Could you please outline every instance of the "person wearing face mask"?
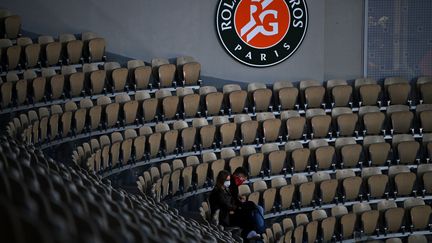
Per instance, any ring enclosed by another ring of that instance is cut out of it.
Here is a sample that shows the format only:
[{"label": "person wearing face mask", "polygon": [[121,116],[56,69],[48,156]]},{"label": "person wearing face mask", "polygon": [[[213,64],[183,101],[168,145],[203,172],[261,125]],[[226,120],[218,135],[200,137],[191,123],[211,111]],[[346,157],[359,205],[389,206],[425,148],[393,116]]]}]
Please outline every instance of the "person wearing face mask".
[{"label": "person wearing face mask", "polygon": [[263,208],[250,201],[247,201],[245,196],[240,196],[239,193],[238,187],[244,183],[247,179],[247,173],[246,169],[242,167],[238,167],[231,176],[231,180],[229,189],[236,209],[233,215],[231,215],[231,224],[239,227],[243,230],[241,234],[245,242],[247,242],[251,239],[259,239],[259,234],[264,233],[265,228],[265,224],[263,216]]},{"label": "person wearing face mask", "polygon": [[217,210],[220,210],[219,215],[219,222],[222,226],[227,227],[231,227],[232,225],[230,221],[230,217],[234,214],[237,207],[233,202],[233,198],[229,189],[231,184],[231,179],[230,175],[228,171],[223,170],[217,176],[215,185],[210,195],[209,199],[212,216]]}]

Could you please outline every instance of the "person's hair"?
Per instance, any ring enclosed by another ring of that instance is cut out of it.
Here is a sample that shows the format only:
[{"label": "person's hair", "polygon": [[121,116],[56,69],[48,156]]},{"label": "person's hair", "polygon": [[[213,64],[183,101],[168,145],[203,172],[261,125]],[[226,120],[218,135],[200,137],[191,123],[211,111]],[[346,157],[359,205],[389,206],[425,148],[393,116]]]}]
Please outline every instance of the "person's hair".
[{"label": "person's hair", "polygon": [[226,179],[230,174],[228,171],[224,170],[222,170],[222,172],[221,170],[217,176],[216,181],[216,186],[219,187],[223,187],[224,185],[224,181],[225,183]]},{"label": "person's hair", "polygon": [[245,176],[249,175],[248,174],[245,168],[243,167],[240,167],[236,168],[233,174],[236,175],[243,174]]}]

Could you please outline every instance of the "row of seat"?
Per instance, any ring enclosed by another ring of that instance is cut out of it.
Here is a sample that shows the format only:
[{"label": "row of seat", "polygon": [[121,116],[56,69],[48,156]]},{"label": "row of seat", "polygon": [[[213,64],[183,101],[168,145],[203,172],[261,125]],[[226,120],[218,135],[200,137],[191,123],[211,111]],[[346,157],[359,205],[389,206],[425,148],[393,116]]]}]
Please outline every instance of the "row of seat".
[{"label": "row of seat", "polygon": [[[364,137],[362,142],[358,144],[354,137],[336,138],[334,146],[324,139],[314,139],[306,143],[302,141],[289,141],[285,143],[284,149],[280,149],[277,143],[261,144],[258,154],[254,146],[242,146],[238,157],[232,148],[227,147],[220,150],[222,159],[226,159],[232,171],[240,164],[248,168],[251,176],[264,175],[270,175],[284,173],[290,173],[328,169],[368,166],[386,166],[392,164],[416,164],[430,161],[432,145],[430,145],[430,134],[423,134],[423,146],[410,134],[398,134],[393,136],[391,143],[386,142],[385,137],[377,135]],[[150,127],[144,126],[137,131],[129,128],[124,133],[124,137],[120,132],[111,133],[111,140],[108,135],[104,135],[80,146],[74,151],[74,160],[78,164],[88,164],[89,168],[97,172],[105,171],[115,167],[159,157],[162,161],[164,156],[171,154],[178,155],[186,151],[198,152],[206,147],[196,142],[198,136],[194,128],[184,128],[181,134],[176,130],[168,130],[161,132],[157,127],[155,133]],[[209,146],[215,145],[214,140],[209,140]],[[201,141],[207,137],[201,134]],[[45,130],[41,137],[47,136]],[[231,161],[232,156],[236,158]]]},{"label": "row of seat", "polygon": [[[152,70],[157,71],[159,67],[154,67],[146,66],[142,60],[130,60],[127,67],[122,67],[118,62],[107,62],[103,64],[103,69],[99,69],[98,63],[87,63],[83,65],[82,71],[78,72],[74,66],[62,66],[61,73],[57,73],[54,68],[42,68],[40,77],[32,70],[26,70],[21,79],[17,73],[9,72],[6,77],[6,82],[1,84],[1,97],[2,101],[1,106],[3,109],[9,107],[53,101],[68,98],[106,94],[110,92],[114,93],[126,91],[148,89],[154,86],[161,87],[172,87],[174,80],[174,73],[167,76],[163,71],[160,75],[156,72],[155,81],[152,77]],[[181,80],[182,85],[196,85],[200,83],[199,79],[200,75],[200,64],[197,62],[188,62],[181,65],[183,72],[181,76]]]},{"label": "row of seat", "polygon": [[45,157],[41,151],[18,144],[11,138],[2,136],[0,146],[0,212],[2,232],[1,242],[48,242],[134,242],[239,242],[230,233],[226,232],[215,226],[201,224],[192,219],[186,219],[175,210],[162,203],[158,203],[144,195],[133,195],[121,189],[116,189],[112,187],[109,180],[102,180],[98,177],[78,167],[69,167]]},{"label": "row of seat", "polygon": [[[253,148],[243,147],[240,156],[236,156],[235,152],[231,150],[222,150],[220,159],[212,152],[203,154],[201,162],[197,156],[188,156],[184,161],[180,159],[176,159],[171,162],[166,162],[162,163],[158,166],[153,166],[149,170],[144,172],[142,176],[138,177],[139,186],[145,191],[153,186],[158,180],[162,178],[163,189],[162,198],[171,195],[175,196],[181,193],[187,192],[191,189],[195,190],[213,185],[216,178],[220,171],[225,169],[233,172],[236,168],[241,167],[247,168],[250,178],[264,178],[266,174],[269,179],[274,178],[281,178],[277,175],[284,174],[284,179],[302,177],[304,180],[304,172],[308,172],[308,176],[328,173],[328,168],[333,170],[337,167],[333,164],[333,154],[328,157],[328,149],[335,149],[332,147],[327,146],[318,148],[315,152],[317,156],[315,158],[318,162],[328,159],[331,161],[326,163],[326,167],[320,167],[316,166],[316,173],[310,174],[310,168],[309,153],[305,158],[301,158],[304,154],[304,149],[295,149],[291,154],[292,158],[290,163],[286,162],[286,152],[282,150],[278,150],[267,153],[256,153]],[[95,153],[87,161],[90,170],[95,170],[110,165],[103,163],[109,161],[109,153],[108,149],[97,149]],[[363,167],[364,171],[371,171],[366,174],[376,173],[380,173],[382,167]],[[421,164],[418,171],[422,173],[430,168],[430,164]],[[349,143],[341,149],[351,148],[353,147]],[[117,154],[111,150],[111,155],[117,155],[121,152],[119,148]],[[432,148],[432,144],[430,142],[427,147]],[[400,167],[404,172],[406,167]],[[394,167],[388,164],[392,168],[399,168],[398,166]],[[291,164],[291,168],[285,163]],[[267,165],[263,165],[265,160]],[[287,175],[287,171],[292,172]],[[91,149],[87,143],[88,149]]]},{"label": "row of seat", "polygon": [[21,30],[21,18],[20,16],[15,14],[9,10],[5,9],[0,9],[0,38],[6,38],[13,39],[17,38],[20,34]]},{"label": "row of seat", "polygon": [[77,39],[75,35],[71,34],[60,34],[58,42],[51,36],[39,36],[36,44],[30,37],[20,37],[16,39],[16,45],[9,39],[0,39],[0,47],[1,51],[0,60],[0,66],[5,70],[10,71],[10,70],[46,67],[67,64],[65,65],[89,62],[97,62],[106,60],[105,51],[106,46],[105,39],[100,37],[96,34],[91,32],[86,32],[82,34],[81,39]]},{"label": "row of seat", "polygon": [[[213,117],[211,126],[206,118],[196,118],[192,120],[192,128],[185,121],[181,120],[173,122],[173,129],[169,127],[168,123],[158,123],[155,131],[164,133],[171,130],[183,130],[187,128],[194,131],[187,139],[195,146],[195,134],[200,134],[201,140],[198,144],[200,148],[208,148],[216,144],[220,146],[229,146],[233,144],[249,144],[253,143],[297,140],[311,138],[330,138],[344,136],[358,136],[363,129],[363,135],[415,133],[432,132],[432,106],[428,104],[417,105],[416,116],[410,111],[408,106],[400,105],[389,106],[386,111],[387,117],[377,107],[367,106],[360,109],[359,114],[353,112],[348,108],[333,108],[331,117],[324,110],[317,108],[307,110],[305,118],[296,111],[285,111],[280,114],[281,119],[277,119],[273,113],[257,113],[254,121],[249,115],[241,114],[234,117],[233,122],[226,116]],[[155,99],[145,92],[139,92],[132,101],[126,93],[115,96],[115,104],[109,97],[103,96],[97,98],[96,107],[90,99],[81,99],[80,110],[74,102],[65,103],[65,113],[59,105],[52,106],[51,111],[46,108],[40,108],[39,117],[33,109],[26,114],[21,114],[19,119],[15,117],[10,124],[10,130],[18,133],[33,124],[30,139],[35,143],[43,142],[47,137],[45,131],[49,130],[48,121],[53,132],[48,136],[51,140],[57,138],[59,127],[59,117],[62,117],[63,137],[68,136],[73,129],[75,135],[84,132],[130,125],[138,126],[141,122],[152,121],[152,117],[160,116],[164,119],[174,119],[179,117],[177,107],[171,103],[179,104],[178,96],[172,96],[169,90],[157,90]],[[193,90],[186,88],[178,88],[178,92],[193,92]],[[39,131],[46,135],[39,139]],[[192,150],[190,146],[185,146],[187,150]],[[169,148],[168,153],[174,152]],[[180,131],[175,135],[180,136]],[[34,126],[35,121],[39,124]]]},{"label": "row of seat", "polygon": [[[419,233],[424,230],[430,230],[431,225],[430,222],[431,206],[419,198],[408,198],[400,206],[394,200],[385,200],[381,201],[376,205],[370,205],[366,202],[354,204],[350,209],[340,205],[326,211],[321,209],[315,210],[307,214],[298,214],[291,218],[284,218],[281,223],[276,222],[266,229],[263,238],[264,243],[287,242],[294,242],[298,243],[305,242],[333,242],[341,240],[352,240],[356,241],[367,240],[371,235],[382,239],[386,239],[385,243],[402,243],[402,239],[392,237],[396,233],[403,233],[407,238],[407,242],[418,243],[426,243],[430,237]],[[379,240],[373,241],[366,242],[383,242]]]}]

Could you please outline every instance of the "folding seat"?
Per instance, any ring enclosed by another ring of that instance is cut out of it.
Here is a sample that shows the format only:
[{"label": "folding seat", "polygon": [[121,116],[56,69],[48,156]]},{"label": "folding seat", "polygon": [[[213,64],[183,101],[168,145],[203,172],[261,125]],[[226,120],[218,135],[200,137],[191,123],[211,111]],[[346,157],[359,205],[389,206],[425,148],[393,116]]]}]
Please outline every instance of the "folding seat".
[{"label": "folding seat", "polygon": [[163,119],[169,119],[178,118],[179,116],[178,109],[179,101],[179,97],[177,96],[172,96],[171,92],[168,90],[159,90],[157,91],[156,92],[156,98],[160,100],[161,100],[163,113]]},{"label": "folding seat", "polygon": [[46,107],[40,107],[38,110],[38,115],[39,119],[42,119],[44,117],[49,117],[50,115],[50,110]]},{"label": "folding seat", "polygon": [[106,117],[105,124],[105,128],[110,128],[116,125],[119,125],[118,116],[120,106],[119,103],[110,103],[105,106],[105,119]]},{"label": "folding seat", "polygon": [[99,70],[98,66],[95,64],[84,64],[83,67],[83,72],[89,76],[90,83],[91,87],[90,92],[92,94],[99,94],[103,92],[106,92],[105,83],[106,77],[107,75],[106,70]]},{"label": "folding seat", "polygon": [[318,201],[325,204],[334,202],[337,197],[337,195],[338,181],[335,179],[331,179],[330,175],[326,172],[322,171],[321,171],[314,173],[312,176],[312,180],[318,187],[319,185],[320,192],[318,195]]},{"label": "folding seat", "polygon": [[255,181],[252,186],[253,188],[253,192],[248,195],[248,201],[252,201],[253,202],[257,205],[259,204],[261,196],[261,193],[268,189],[267,186],[266,182],[262,180],[257,180],[259,181]]},{"label": "folding seat", "polygon": [[419,163],[419,160],[417,160],[417,155],[419,151],[420,147],[420,146],[419,142],[415,141],[414,137],[410,134],[398,134],[393,136],[393,137],[392,143],[394,155],[396,151],[397,153],[397,162],[403,164],[412,164],[416,162]]},{"label": "folding seat", "polygon": [[209,148],[215,145],[215,137],[216,127],[213,125],[209,125],[207,120],[204,118],[194,118],[192,122],[192,126],[199,130],[200,138],[200,142],[199,144],[201,149],[204,148]]},{"label": "folding seat", "polygon": [[364,203],[357,203],[353,205],[353,213],[360,215],[361,225],[361,232],[367,235],[371,235],[375,233],[379,234],[378,220],[379,218],[379,211],[377,210],[372,210],[370,206],[367,202],[362,202]]},{"label": "folding seat", "polygon": [[217,157],[215,153],[213,152],[206,152],[202,153],[202,162],[206,163],[209,162],[216,161],[217,159]]},{"label": "folding seat", "polygon": [[162,177],[162,183],[161,181],[162,187],[161,199],[162,199],[166,198],[169,194],[169,187],[170,179],[171,175],[169,174],[167,174]]},{"label": "folding seat", "polygon": [[276,188],[267,188],[263,193],[263,197],[264,213],[266,213],[271,211],[274,209],[274,205],[276,196],[276,192],[277,192]]},{"label": "folding seat", "polygon": [[111,166],[113,167],[117,167],[115,166],[119,165],[120,160],[120,156],[121,142],[117,141],[118,142],[113,142],[110,148],[110,154]]},{"label": "folding seat", "polygon": [[49,119],[46,115],[44,118],[43,116],[40,120],[39,126],[40,134],[39,136],[40,140],[39,142],[43,142],[47,139],[48,129],[48,125]]},{"label": "folding seat", "polygon": [[303,145],[299,142],[287,142],[285,145],[285,150],[287,153],[288,160],[291,166],[291,173],[300,172],[302,172],[306,170],[306,169],[310,169],[309,159],[310,157],[310,150],[307,148],[303,148]]},{"label": "folding seat", "polygon": [[282,228],[280,224],[281,223],[273,223],[272,226],[273,235],[275,240],[275,242],[277,242],[281,239],[283,238],[283,233]]},{"label": "folding seat", "polygon": [[420,104],[416,106],[416,116],[417,118],[420,122],[420,133],[423,134],[423,132],[428,132],[426,133],[432,132],[432,104]]},{"label": "folding seat", "polygon": [[387,117],[391,122],[392,127],[391,132],[391,134],[405,133],[409,133],[411,130],[411,125],[414,117],[413,113],[409,111],[409,107],[405,105],[392,105],[387,107]]},{"label": "folding seat", "polygon": [[315,80],[304,80],[300,81],[300,90],[302,94],[302,99],[304,106],[305,104],[305,109],[312,108],[316,108],[320,107],[324,104],[323,102],[325,93],[325,89],[322,85],[322,84]]},{"label": "folding seat", "polygon": [[43,99],[46,100],[45,90],[46,84],[46,78],[44,77],[38,77],[34,79],[32,83],[33,93],[33,101],[34,103],[42,101]]},{"label": "folding seat", "polygon": [[430,217],[432,210],[430,206],[430,205],[425,204],[425,203],[422,199],[418,198],[410,198],[404,201],[404,206],[405,210],[409,212],[409,214],[411,222],[410,229],[413,230],[424,230],[429,229],[431,228],[430,221]]},{"label": "folding seat", "polygon": [[182,152],[187,151],[189,151],[193,149],[196,149],[195,140],[196,142],[196,128],[194,127],[188,127],[187,123],[183,121],[176,121],[174,124],[174,129],[179,130],[181,130],[181,132],[182,146],[180,147]]},{"label": "folding seat", "polygon": [[146,146],[146,137],[144,136],[139,136],[135,138],[133,142],[133,149],[134,153],[133,158],[134,161],[139,161],[145,156]]},{"label": "folding seat", "polygon": [[230,169],[230,173],[233,174],[236,169],[240,167],[243,167],[244,163],[244,158],[241,156],[236,156],[229,159],[229,163],[228,164]]},{"label": "folding seat", "polygon": [[125,139],[121,144],[122,164],[127,164],[131,158],[132,156],[132,150],[133,138],[126,138],[125,136]]},{"label": "folding seat", "polygon": [[11,82],[6,82],[2,84],[1,85],[1,96],[2,100],[1,107],[3,109],[9,107],[11,104],[12,106],[12,92],[14,84]]},{"label": "folding seat", "polygon": [[259,173],[262,173],[262,168],[264,160],[264,154],[260,153],[256,153],[256,154],[249,155],[247,160],[248,162],[249,176],[254,177],[255,177],[261,174]]},{"label": "folding seat", "polygon": [[273,84],[273,91],[275,100],[275,104],[279,105],[278,106],[278,111],[285,110],[289,110],[293,109],[297,104],[297,108],[298,106],[297,100],[298,96],[298,89],[295,87],[293,85],[290,81],[278,81]]},{"label": "folding seat", "polygon": [[286,122],[287,136],[287,140],[297,140],[302,138],[302,136],[305,136],[304,130],[306,122],[306,121],[305,117],[301,117],[299,113],[295,111],[283,111],[281,114],[281,120]]},{"label": "folding seat", "polygon": [[49,121],[50,133],[49,139],[52,140],[56,139],[58,137],[59,133],[58,131],[59,125],[60,114],[53,114],[53,115],[49,117]]},{"label": "folding seat", "polygon": [[51,76],[50,75],[49,80],[51,91],[50,97],[53,101],[53,99],[58,99],[63,98],[65,97],[64,88],[65,79],[64,75],[60,74],[56,74],[56,75]]},{"label": "folding seat", "polygon": [[393,105],[403,105],[411,101],[409,100],[410,96],[411,88],[409,81],[409,80],[406,79],[401,77],[389,77],[384,80],[384,86],[389,98],[388,103],[388,105],[392,104]]},{"label": "folding seat", "polygon": [[369,193],[367,194],[368,200],[371,196],[373,198],[381,198],[385,195],[383,194],[388,194],[387,190],[388,180],[389,180],[387,175],[382,174],[381,169],[378,167],[372,167],[368,168],[364,168],[362,169],[362,173],[361,175],[363,179],[367,184]]},{"label": "folding seat", "polygon": [[424,235],[413,235],[415,234],[408,236],[408,241],[406,242],[411,243],[426,243],[431,240],[429,239]]},{"label": "folding seat", "polygon": [[10,47],[14,45],[13,44],[11,40],[6,38],[0,38],[0,67],[3,67],[3,62],[5,58],[6,54],[6,49]]},{"label": "folding seat", "polygon": [[424,104],[422,103],[428,104],[432,104],[432,78],[429,76],[418,77],[416,84],[417,84],[417,89],[419,93],[418,95],[420,99],[420,104]]},{"label": "folding seat", "polygon": [[377,82],[377,81],[371,78],[359,78],[355,80],[355,84],[354,84],[356,92],[358,96],[359,104],[359,106],[366,106],[377,105],[377,101],[378,102],[380,103],[379,98],[381,91],[381,87]]},{"label": "folding seat", "polygon": [[350,201],[357,200],[357,198],[359,198],[361,191],[362,180],[361,178],[356,176],[353,170],[348,169],[344,169],[342,170],[337,170],[336,173],[336,179],[343,182],[342,183],[344,194],[343,199],[346,200]]},{"label": "folding seat", "polygon": [[150,170],[151,179],[152,183],[154,183],[159,179],[161,178],[161,175],[159,170],[158,167],[154,167],[156,166],[150,168]]},{"label": "folding seat", "polygon": [[237,127],[235,123],[230,123],[228,119],[228,117],[222,116],[218,117],[213,117],[213,125],[217,127],[220,135],[220,145],[221,147],[225,146],[229,146],[236,142],[235,139],[236,131]]},{"label": "folding seat", "polygon": [[104,69],[107,73],[108,79],[111,84],[111,88],[112,92],[120,92],[126,90],[128,90],[127,82],[128,72],[127,68],[122,68],[119,63],[115,62],[106,62],[104,65]]},{"label": "folding seat", "polygon": [[335,142],[335,147],[340,158],[342,168],[349,167],[356,167],[359,163],[361,157],[362,151],[362,146],[359,144],[357,144],[355,138],[351,137],[345,137],[341,138],[337,138]]},{"label": "folding seat", "polygon": [[110,138],[111,136],[111,143],[119,142],[120,140],[120,142],[123,141],[123,135],[119,132],[112,132]]},{"label": "folding seat", "polygon": [[291,179],[291,183],[295,186],[297,187],[297,189],[299,196],[299,202],[300,206],[307,206],[311,204],[315,204],[314,196],[315,194],[315,183],[311,181],[312,182],[309,182],[307,177],[303,174],[294,174]]},{"label": "folding seat", "polygon": [[253,112],[257,111],[258,112],[265,112],[269,110],[270,109],[272,110],[272,106],[270,107],[271,102],[272,98],[272,91],[266,87],[266,85],[262,83],[250,83],[247,88],[248,92],[249,93],[251,97],[250,98],[252,102],[253,100]]},{"label": "folding seat", "polygon": [[190,187],[191,187],[192,183],[193,170],[193,166],[186,166],[182,171],[182,175],[183,187],[182,191],[184,192],[188,192]]},{"label": "folding seat", "polygon": [[321,138],[326,137],[329,133],[331,136],[330,127],[331,121],[331,117],[328,115],[326,115],[325,110],[317,108],[313,109],[310,109],[306,110],[306,118],[310,124],[311,130],[311,138]]},{"label": "folding seat", "polygon": [[176,58],[176,67],[178,74],[178,78],[179,80],[183,80],[183,67],[186,63],[195,62],[195,59],[193,57],[189,56],[180,56]]},{"label": "folding seat", "polygon": [[40,44],[34,43],[30,44],[29,44],[23,47],[25,56],[25,67],[28,68],[32,68],[38,66],[40,66],[41,62],[40,61],[40,55],[41,49]]},{"label": "folding seat", "polygon": [[93,38],[88,42],[89,62],[105,61],[104,60],[106,59],[105,52],[106,43],[104,38],[96,37],[97,38]]},{"label": "folding seat", "polygon": [[[158,116],[158,99],[156,98],[150,98],[149,94],[146,92],[142,92],[144,93],[137,93],[140,94],[144,94],[143,100],[142,103],[143,118],[144,122],[148,122],[150,121],[157,120]],[[136,94],[135,96],[135,100],[137,100],[137,98],[139,98]]]},{"label": "folding seat", "polygon": [[326,211],[324,210],[315,210],[313,211],[312,212],[312,220],[320,222],[320,230],[322,233],[322,241],[325,242],[331,242],[335,235],[336,218],[334,217],[328,217]]},{"label": "folding seat", "polygon": [[17,45],[13,45],[15,46],[11,46],[6,49],[7,64],[6,67],[7,70],[15,70],[13,69],[21,68],[20,60],[21,54],[21,47]]},{"label": "folding seat", "polygon": [[14,39],[18,37],[21,29],[21,17],[18,15],[9,15],[4,18],[4,23],[5,37],[10,39]]},{"label": "folding seat", "polygon": [[167,154],[172,154],[175,150],[176,152],[177,146],[178,134],[179,134],[178,130],[175,129],[171,130],[167,123],[157,123],[155,127],[155,132],[157,133],[161,133],[163,134],[164,144],[165,144],[164,148],[165,148],[164,152]]},{"label": "folding seat", "polygon": [[314,156],[316,164],[315,165],[315,169],[318,170],[329,169],[330,167],[335,168],[335,163],[333,162],[335,154],[335,149],[333,146],[329,146],[328,142],[324,139],[314,139],[309,142],[309,148]]},{"label": "folding seat", "polygon": [[331,212],[332,216],[336,218],[339,225],[341,226],[340,233],[341,238],[346,239],[351,239],[354,232],[356,226],[357,216],[355,213],[348,213],[348,211],[346,207],[344,205],[332,207]]},{"label": "folding seat", "polygon": [[363,144],[364,149],[368,159],[368,164],[371,165],[380,166],[391,163],[388,159],[388,156],[390,151],[391,145],[385,141],[385,140],[383,136],[375,135],[372,136],[368,136],[364,137]]},{"label": "folding seat", "polygon": [[415,183],[416,181],[416,174],[410,171],[410,170],[407,166],[397,165],[398,166],[393,166],[389,167],[388,173],[391,180],[394,184],[395,191],[393,193],[394,196],[408,196],[413,192]]},{"label": "folding seat", "polygon": [[385,220],[384,227],[385,225],[384,230],[386,234],[388,233],[392,233],[397,232],[403,227],[402,224],[404,220],[404,216],[405,212],[403,208],[397,206],[396,202],[393,200],[380,200],[377,205],[377,210],[384,214],[384,222]]},{"label": "folding seat", "polygon": [[202,188],[206,184],[208,171],[209,163],[201,163],[197,165],[195,169],[195,172],[197,180],[196,184],[196,188]]},{"label": "folding seat", "polygon": [[[141,126],[139,129],[139,135],[141,136],[145,136],[153,134],[153,131],[151,127],[150,126],[144,125],[145,126]],[[174,129],[176,129],[175,127]]]},{"label": "folding seat", "polygon": [[83,72],[74,72],[70,74],[68,78],[68,92],[70,97],[76,97],[78,96],[85,95],[85,88],[84,84],[85,80],[85,76]]},{"label": "folding seat", "polygon": [[286,173],[286,168],[285,164],[286,158],[286,152],[283,150],[276,150],[278,151],[273,151],[268,154],[269,168],[269,174],[274,175],[279,174],[282,172]]},{"label": "folding seat", "polygon": [[149,150],[149,156],[153,158],[159,155],[160,155],[160,147],[161,143],[162,135],[161,133],[153,133],[147,138]]},{"label": "folding seat", "polygon": [[241,89],[240,85],[234,84],[228,84],[223,86],[223,92],[225,96],[227,101],[229,101],[229,114],[234,113],[243,113],[244,111],[248,112],[246,107],[247,93],[246,91]]},{"label": "folding seat", "polygon": [[417,169],[417,178],[418,178],[420,185],[422,181],[423,189],[423,194],[428,194],[432,193],[432,165],[430,164],[420,164]]},{"label": "folding seat", "polygon": [[248,145],[246,146],[242,146],[240,149],[240,155],[246,157],[253,154],[257,153],[255,148],[256,147],[252,145]]},{"label": "folding seat", "polygon": [[234,117],[234,121],[236,124],[240,124],[241,139],[240,142],[242,144],[251,144],[255,142],[255,141],[258,143],[257,133],[259,124],[258,121],[252,120],[249,115],[245,114],[239,114]]},{"label": "folding seat", "polygon": [[62,46],[61,48],[61,43],[55,41],[53,37],[51,36],[39,36],[38,38],[38,42],[41,46],[41,55],[43,59],[44,60],[43,65],[48,67],[50,66],[57,65],[61,60],[61,52]]},{"label": "folding seat", "polygon": [[358,115],[352,112],[352,109],[347,107],[337,107],[332,109],[332,116],[333,120],[337,126],[337,130],[336,132],[338,137],[341,136],[352,136],[353,134],[357,135],[358,134],[357,127]]},{"label": "folding seat", "polygon": [[359,115],[364,127],[363,134],[364,135],[378,135],[382,130],[385,119],[385,114],[381,113],[379,108],[375,106],[361,106],[359,110]]},{"label": "folding seat", "polygon": [[181,169],[176,169],[171,175],[171,192],[174,196],[179,190],[180,184],[181,171],[182,173]]},{"label": "folding seat", "polygon": [[154,77],[157,77],[158,84],[159,88],[166,87],[171,87],[173,84],[174,79],[175,75],[176,67],[174,64],[170,64],[167,59],[161,58],[153,58],[151,62],[152,69]]},{"label": "folding seat", "polygon": [[211,164],[212,178],[213,182],[216,182],[217,175],[218,175],[220,171],[224,170],[225,164],[225,160],[223,159],[218,159],[220,160],[213,161]]},{"label": "folding seat", "polygon": [[258,122],[262,122],[262,127],[264,138],[263,136],[263,141],[264,143],[269,142],[273,142],[279,139],[280,143],[282,140],[282,136],[278,135],[280,134],[281,121],[280,119],[276,119],[273,113],[269,112],[264,112],[262,113],[257,113],[257,120]]},{"label": "folding seat", "polygon": [[194,93],[194,91],[190,88],[183,88],[181,87],[176,89],[176,95],[180,97],[183,109],[183,113],[182,116],[183,118],[190,117],[194,117],[198,114],[199,115],[201,114],[200,109],[200,95]]},{"label": "folding seat", "polygon": [[186,63],[182,66],[183,78],[183,85],[196,85],[201,83],[200,77],[201,65],[199,62],[193,61],[195,62],[190,62]]},{"label": "folding seat", "polygon": [[330,96],[331,93],[332,101],[332,107],[338,107],[347,106],[350,102],[351,104],[352,87],[348,84],[346,80],[340,80],[335,79],[331,80],[327,80],[327,92]]},{"label": "folding seat", "polygon": [[235,158],[233,157],[237,156],[235,151],[233,150],[235,149],[229,148],[222,148],[220,152],[220,158],[223,159],[227,160],[228,159]]},{"label": "folding seat", "polygon": [[[83,42],[80,40],[73,39],[66,42],[66,50],[67,56],[66,63],[69,64],[75,64],[82,63],[83,61],[82,53],[83,51]],[[60,42],[63,43],[63,42],[60,37]]]},{"label": "folding seat", "polygon": [[145,66],[144,62],[141,60],[131,60],[127,62],[127,67],[129,71],[129,76],[133,83],[135,88],[135,90],[147,89],[151,84],[150,85],[151,72],[151,67],[149,66]]}]

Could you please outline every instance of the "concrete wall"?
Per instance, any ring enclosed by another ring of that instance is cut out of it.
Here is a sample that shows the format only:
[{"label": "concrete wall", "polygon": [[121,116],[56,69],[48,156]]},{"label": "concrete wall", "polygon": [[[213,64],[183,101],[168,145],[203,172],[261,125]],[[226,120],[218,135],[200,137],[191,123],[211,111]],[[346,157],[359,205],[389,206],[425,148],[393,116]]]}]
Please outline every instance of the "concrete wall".
[{"label": "concrete wall", "polygon": [[93,31],[105,37],[108,42],[108,51],[130,57],[150,61],[152,57],[164,57],[171,58],[182,55],[193,56],[202,63],[202,75],[224,79],[247,82],[262,82],[269,83],[279,80],[289,80],[296,81],[308,78],[323,80],[331,77],[352,78],[361,75],[362,65],[361,59],[362,51],[362,0],[307,0],[309,15],[309,27],[302,45],[289,59],[275,66],[267,68],[252,68],[239,63],[227,54],[219,42],[215,27],[215,15],[218,1],[202,0],[131,0],[127,1],[109,0],[102,1],[90,0],[67,1],[63,0],[16,0],[4,2],[3,6],[21,15],[23,19],[23,28],[32,32],[57,36],[61,32],[79,33],[83,31]]}]

